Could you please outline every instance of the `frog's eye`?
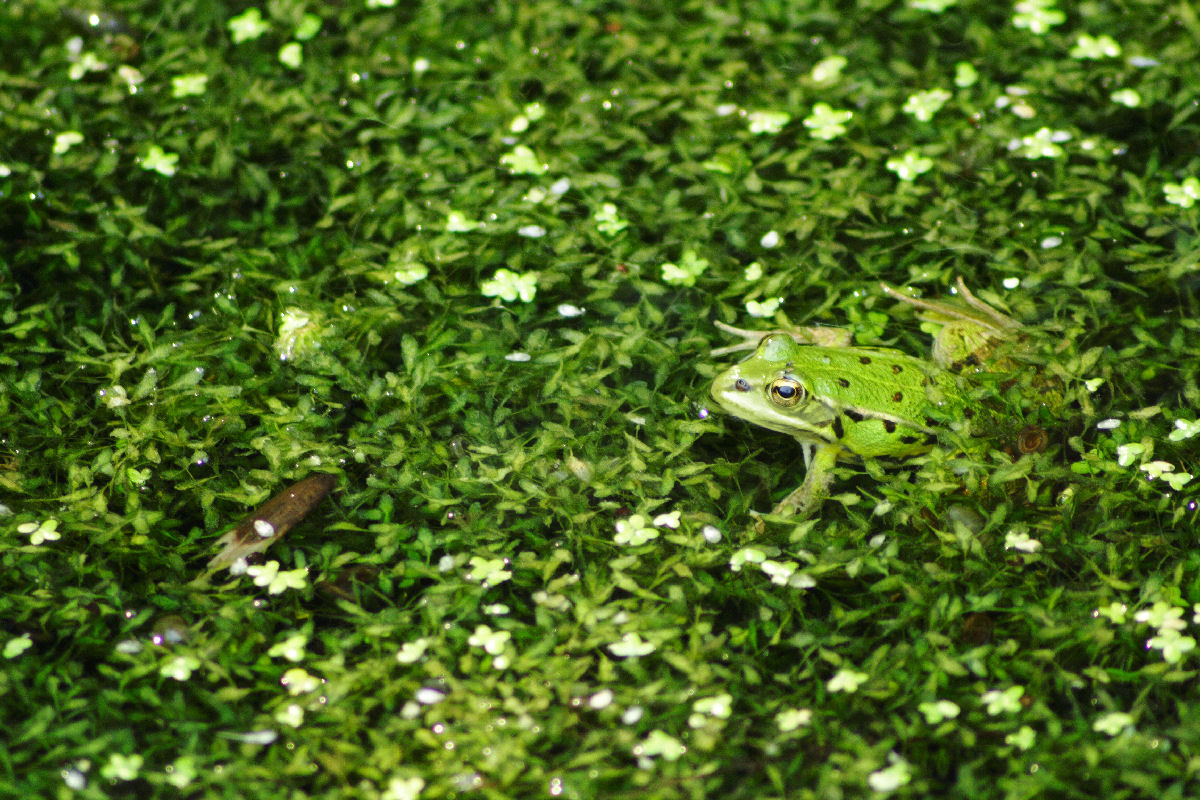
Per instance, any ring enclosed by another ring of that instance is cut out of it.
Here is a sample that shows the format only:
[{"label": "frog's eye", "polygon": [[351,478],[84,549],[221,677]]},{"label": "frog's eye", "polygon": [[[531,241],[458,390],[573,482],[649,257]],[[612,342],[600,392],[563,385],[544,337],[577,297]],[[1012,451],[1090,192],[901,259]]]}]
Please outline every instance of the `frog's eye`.
[{"label": "frog's eye", "polygon": [[791,407],[802,401],[806,395],[805,389],[798,381],[788,378],[779,378],[772,382],[769,392],[772,402],[781,407]]},{"label": "frog's eye", "polygon": [[751,386],[749,381],[743,378],[738,378],[734,385],[736,390],[742,392],[747,392],[751,390]]}]

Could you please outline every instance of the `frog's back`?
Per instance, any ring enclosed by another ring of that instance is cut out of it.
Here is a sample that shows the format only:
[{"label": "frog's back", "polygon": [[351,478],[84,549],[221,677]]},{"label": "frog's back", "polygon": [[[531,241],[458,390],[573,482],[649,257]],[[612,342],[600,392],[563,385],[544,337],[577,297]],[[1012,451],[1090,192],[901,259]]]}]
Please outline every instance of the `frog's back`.
[{"label": "frog's back", "polygon": [[892,349],[860,347],[822,347],[811,349],[806,358],[791,365],[794,371],[814,395],[825,398],[837,398],[838,410],[845,414],[885,420],[928,432],[935,423],[931,417],[959,413],[961,404],[952,376],[934,365]]}]

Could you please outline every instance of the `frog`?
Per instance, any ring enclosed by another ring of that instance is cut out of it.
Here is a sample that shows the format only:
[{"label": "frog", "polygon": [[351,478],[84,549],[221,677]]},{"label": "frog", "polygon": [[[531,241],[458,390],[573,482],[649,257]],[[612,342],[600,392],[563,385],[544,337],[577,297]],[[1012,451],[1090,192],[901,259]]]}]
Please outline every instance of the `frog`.
[{"label": "frog", "polygon": [[719,409],[758,426],[790,435],[800,444],[806,471],[804,482],[776,505],[772,514],[810,517],[829,494],[835,465],[841,460],[884,458],[901,459],[923,454],[932,448],[943,425],[959,426],[967,432],[974,412],[963,388],[961,376],[971,371],[991,371],[1010,366],[997,353],[998,345],[1020,332],[1022,324],[975,296],[959,277],[955,285],[960,301],[933,301],[914,296],[882,282],[883,293],[918,310],[922,318],[938,326],[929,358],[919,358],[891,348],[851,345],[850,330],[828,327],[788,328],[771,331],[749,331],[717,322],[717,328],[743,338],[741,343],[712,351],[715,356],[752,348],[750,357],[717,373],[709,391]]}]

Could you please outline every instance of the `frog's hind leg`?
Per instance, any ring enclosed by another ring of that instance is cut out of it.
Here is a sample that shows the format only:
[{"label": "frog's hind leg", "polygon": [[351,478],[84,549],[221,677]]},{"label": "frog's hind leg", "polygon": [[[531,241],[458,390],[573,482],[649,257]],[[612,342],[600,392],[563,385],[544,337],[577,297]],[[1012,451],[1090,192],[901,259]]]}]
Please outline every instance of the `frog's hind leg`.
[{"label": "frog's hind leg", "polygon": [[994,336],[1001,337],[1022,327],[1021,323],[1004,314],[976,296],[967,287],[960,276],[956,281],[956,289],[967,307],[950,302],[926,299],[909,295],[885,283],[879,284],[885,294],[897,300],[928,312],[933,316],[925,317],[931,321],[946,324],[949,320],[977,326]]},{"label": "frog's hind leg", "polygon": [[804,327],[790,326],[786,328],[766,331],[744,329],[729,325],[718,320],[714,320],[713,325],[724,332],[742,338],[734,344],[712,350],[710,355],[717,357],[738,351],[754,349],[764,337],[776,333],[781,333],[787,335],[799,344],[831,346],[844,346],[849,344],[851,340],[850,330],[842,328],[823,326],[814,326]]}]

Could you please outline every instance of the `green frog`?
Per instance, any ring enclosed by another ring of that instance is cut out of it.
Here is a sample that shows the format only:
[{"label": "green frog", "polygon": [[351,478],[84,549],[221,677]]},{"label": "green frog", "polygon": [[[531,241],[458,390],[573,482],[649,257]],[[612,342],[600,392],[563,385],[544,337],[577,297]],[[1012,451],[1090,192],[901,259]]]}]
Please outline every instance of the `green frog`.
[{"label": "green frog", "polygon": [[962,302],[937,302],[913,297],[882,283],[884,293],[923,311],[923,318],[939,324],[930,359],[919,359],[893,349],[850,346],[850,331],[834,328],[802,328],[764,333],[748,331],[717,323],[721,329],[743,337],[743,343],[713,351],[715,356],[755,346],[754,355],[716,375],[711,387],[711,397],[724,411],[752,423],[792,436],[801,444],[807,472],[803,483],[778,504],[772,513],[809,516],[827,496],[838,459],[887,457],[904,458],[928,451],[934,442],[938,425],[966,423],[974,412],[963,393],[958,374],[972,365],[977,369],[997,369],[989,360],[994,348],[1022,326],[972,294],[959,278],[956,288]]}]

